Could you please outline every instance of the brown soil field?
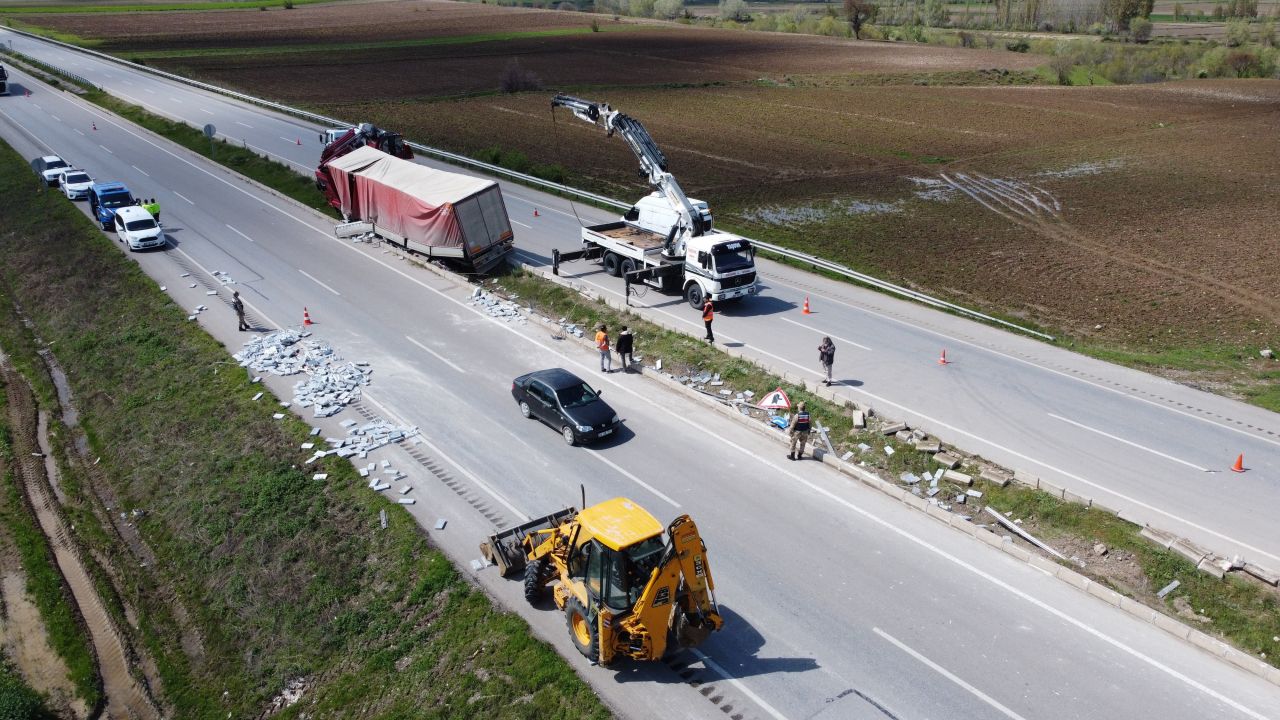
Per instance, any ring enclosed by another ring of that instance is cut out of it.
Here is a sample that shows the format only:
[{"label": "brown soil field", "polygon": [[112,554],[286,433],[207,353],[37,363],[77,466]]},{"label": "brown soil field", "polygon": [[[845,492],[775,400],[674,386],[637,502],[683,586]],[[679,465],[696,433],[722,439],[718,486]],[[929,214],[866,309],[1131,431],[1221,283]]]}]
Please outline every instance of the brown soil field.
[{"label": "brown soil field", "polygon": [[[1098,344],[1135,349],[1219,346],[1256,347],[1280,341],[1280,267],[1267,260],[1280,254],[1275,193],[1280,177],[1280,81],[1197,81],[1123,87],[1016,86],[1042,58],[1024,54],[630,22],[619,32],[602,16],[607,32],[391,49],[163,58],[148,61],[247,91],[402,130],[413,139],[467,153],[495,146],[567,168],[575,183],[619,197],[638,197],[634,159],[623,144],[562,112],[553,120],[547,108],[553,87],[607,102],[643,121],[664,149],[686,190],[712,203],[722,224],[754,237],[808,250],[962,302],[1020,317]],[[274,43],[353,42],[571,27],[590,23],[590,15],[419,0],[306,7],[290,11],[161,14],[138,36],[124,18],[62,16],[40,20],[61,30],[108,39],[117,51],[228,47]],[[514,57],[549,89],[512,95],[496,95],[500,73]]]}]

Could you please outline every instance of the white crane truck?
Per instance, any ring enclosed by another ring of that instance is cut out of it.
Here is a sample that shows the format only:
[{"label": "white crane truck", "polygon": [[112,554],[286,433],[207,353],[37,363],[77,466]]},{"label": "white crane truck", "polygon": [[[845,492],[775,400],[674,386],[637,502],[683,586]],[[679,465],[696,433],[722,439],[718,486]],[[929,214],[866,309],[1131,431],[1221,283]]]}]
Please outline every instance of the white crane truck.
[{"label": "white crane truck", "polygon": [[552,101],[552,108],[565,107],[580,119],[604,128],[608,136],[618,133],[640,161],[640,173],[655,191],[637,202],[620,221],[581,228],[582,249],[569,252],[553,251],[553,272],[558,275],[560,263],[578,259],[599,259],[607,274],[624,277],[628,300],[632,283],[642,283],[665,292],[680,292],[694,308],[701,308],[706,298],[717,301],[737,299],[753,295],[758,291],[753,245],[745,238],[712,228],[712,215],[705,202],[688,198],[674,177],[667,170],[667,159],[640,122],[606,105],[558,93]]}]

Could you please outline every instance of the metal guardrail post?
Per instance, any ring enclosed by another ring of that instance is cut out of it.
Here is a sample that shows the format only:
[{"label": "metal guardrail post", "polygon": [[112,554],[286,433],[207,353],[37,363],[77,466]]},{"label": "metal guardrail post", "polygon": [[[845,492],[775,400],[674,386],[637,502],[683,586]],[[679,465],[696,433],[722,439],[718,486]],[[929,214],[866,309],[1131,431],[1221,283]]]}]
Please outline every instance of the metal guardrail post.
[{"label": "metal guardrail post", "polygon": [[[756,247],[779,256],[809,264],[874,288],[934,307],[1000,326],[1052,342],[1053,336],[903,287],[899,286],[827,260],[776,245],[749,239]],[[354,126],[353,123],[313,113],[160,70],[102,53],[13,28],[3,28],[6,30],[200,89],[267,108],[328,127]],[[560,194],[572,196],[602,205],[623,210],[630,208],[631,204],[522,173],[447,151],[413,142],[405,141],[408,146],[421,153],[494,175],[510,178]]]}]

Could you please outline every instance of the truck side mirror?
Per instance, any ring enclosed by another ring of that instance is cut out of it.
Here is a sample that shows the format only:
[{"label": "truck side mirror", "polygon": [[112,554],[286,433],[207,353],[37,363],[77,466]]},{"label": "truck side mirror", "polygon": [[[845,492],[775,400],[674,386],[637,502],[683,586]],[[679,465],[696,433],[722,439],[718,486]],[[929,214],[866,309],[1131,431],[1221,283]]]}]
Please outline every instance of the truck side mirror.
[{"label": "truck side mirror", "polygon": [[705,251],[698,251],[698,261],[701,267],[705,269],[708,265],[708,253]]},{"label": "truck side mirror", "polygon": [[639,215],[639,209],[633,205],[624,216],[624,219],[627,221],[633,222],[637,220]]}]

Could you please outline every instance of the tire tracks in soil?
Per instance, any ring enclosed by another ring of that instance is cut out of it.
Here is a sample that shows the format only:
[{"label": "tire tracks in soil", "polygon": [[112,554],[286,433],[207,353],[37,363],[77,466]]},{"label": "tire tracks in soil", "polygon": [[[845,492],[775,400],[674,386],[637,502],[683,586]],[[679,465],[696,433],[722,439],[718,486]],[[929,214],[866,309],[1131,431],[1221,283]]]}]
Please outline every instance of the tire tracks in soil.
[{"label": "tire tracks in soil", "polygon": [[8,394],[9,420],[13,435],[16,474],[36,518],[50,545],[59,571],[71,592],[74,605],[87,631],[103,685],[105,708],[99,717],[159,720],[161,714],[131,673],[130,650],[98,594],[52,491],[50,479],[57,476],[57,467],[49,441],[47,412],[37,410],[30,386],[6,361],[0,367]]}]

